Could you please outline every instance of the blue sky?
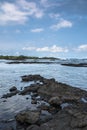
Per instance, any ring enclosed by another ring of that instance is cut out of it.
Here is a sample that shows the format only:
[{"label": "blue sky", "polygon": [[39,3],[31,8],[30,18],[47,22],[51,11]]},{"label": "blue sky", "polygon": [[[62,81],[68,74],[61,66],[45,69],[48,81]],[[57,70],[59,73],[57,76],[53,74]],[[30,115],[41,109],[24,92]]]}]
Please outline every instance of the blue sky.
[{"label": "blue sky", "polygon": [[46,56],[51,56],[63,58],[87,58],[87,0],[1,0],[0,3],[0,54],[9,55],[20,55],[22,54],[32,56],[37,56],[41,57]]}]

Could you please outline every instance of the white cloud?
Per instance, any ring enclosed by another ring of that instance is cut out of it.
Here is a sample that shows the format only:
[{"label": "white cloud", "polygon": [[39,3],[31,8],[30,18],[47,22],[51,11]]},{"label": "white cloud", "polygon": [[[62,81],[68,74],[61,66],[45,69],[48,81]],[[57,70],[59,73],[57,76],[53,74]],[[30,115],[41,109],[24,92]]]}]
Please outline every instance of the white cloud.
[{"label": "white cloud", "polygon": [[56,30],[63,28],[71,28],[73,24],[71,23],[73,22],[66,20],[62,19],[56,24],[51,26],[50,28]]},{"label": "white cloud", "polygon": [[37,18],[41,18],[43,15],[44,14],[42,9],[38,8],[35,2],[28,2],[25,0],[19,0],[18,3],[20,7],[21,5],[22,9],[26,10],[28,15],[33,15]]},{"label": "white cloud", "polygon": [[80,45],[77,49],[74,50],[79,51],[87,51],[87,44],[82,44],[84,45]]},{"label": "white cloud", "polygon": [[13,22],[11,21],[16,22],[21,22],[22,23],[27,20],[27,18],[24,12],[20,11],[16,5],[9,3],[3,3],[5,4],[1,5],[1,9],[0,13],[1,11],[0,16],[0,23],[4,24],[8,22],[9,21],[10,21]]},{"label": "white cloud", "polygon": [[48,46],[40,48],[34,47],[24,47],[23,50],[30,50],[28,51],[34,50],[38,52],[50,52],[54,53],[61,52],[68,52],[68,49],[66,48],[64,48],[54,45],[52,47],[48,47]]},{"label": "white cloud", "polygon": [[43,15],[44,14],[42,9],[38,8],[36,4],[37,3],[32,2],[28,2],[25,0],[18,0],[20,1],[16,1],[15,3],[4,2],[0,4],[0,24],[5,24],[9,22],[10,22],[25,23],[28,19],[30,16],[36,17],[37,18],[41,18]]},{"label": "white cloud", "polygon": [[54,45],[51,47],[49,47],[37,48],[37,52],[38,51],[51,52],[55,52],[53,53],[58,52],[68,52],[68,49],[66,48],[64,48]]},{"label": "white cloud", "polygon": [[51,19],[52,18],[58,19],[60,16],[60,14],[59,13],[55,13],[54,15],[54,13],[50,13],[49,15]]},{"label": "white cloud", "polygon": [[38,31],[38,33],[44,31],[44,29],[42,28],[34,28],[36,29],[32,29],[31,32],[37,33]]},{"label": "white cloud", "polygon": [[46,51],[44,52],[48,51],[47,52],[49,51],[49,47],[45,47],[41,48],[38,48],[35,50],[39,52],[40,51]]},{"label": "white cloud", "polygon": [[23,47],[22,50],[26,50],[31,51],[36,49],[36,47]]}]

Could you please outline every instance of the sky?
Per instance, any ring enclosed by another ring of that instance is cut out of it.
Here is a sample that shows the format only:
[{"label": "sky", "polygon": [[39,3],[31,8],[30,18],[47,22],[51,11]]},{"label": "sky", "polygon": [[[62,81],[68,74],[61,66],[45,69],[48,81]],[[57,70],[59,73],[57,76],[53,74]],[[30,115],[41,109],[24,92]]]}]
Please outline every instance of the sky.
[{"label": "sky", "polygon": [[87,58],[87,0],[0,0],[0,55],[20,55],[37,56],[42,57],[47,56],[63,58]]}]

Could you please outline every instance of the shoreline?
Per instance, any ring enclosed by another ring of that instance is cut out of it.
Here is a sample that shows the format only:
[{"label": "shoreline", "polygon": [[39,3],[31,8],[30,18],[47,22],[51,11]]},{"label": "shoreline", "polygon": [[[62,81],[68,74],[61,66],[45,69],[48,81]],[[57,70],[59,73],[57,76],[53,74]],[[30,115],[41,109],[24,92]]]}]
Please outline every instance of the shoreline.
[{"label": "shoreline", "polygon": [[16,62],[12,61],[10,62],[6,62],[6,64],[59,64],[63,66],[74,67],[87,67],[87,63],[82,63],[76,64],[78,63],[74,64],[76,63],[62,63],[50,61],[46,62],[48,61],[45,62],[41,61],[29,61],[31,62],[23,61],[14,61]]},{"label": "shoreline", "polygon": [[[54,130],[62,130],[63,126],[64,127],[66,128],[63,130],[68,130],[68,129],[72,130],[79,129],[77,130],[82,130],[84,126],[85,129],[83,130],[86,130],[87,128],[87,124],[86,120],[87,114],[86,107],[87,109],[87,92],[78,88],[72,87],[68,85],[55,81],[55,79],[47,79],[39,75],[26,75],[21,77],[22,78],[22,82],[29,82],[34,81],[34,83],[29,86],[25,87],[24,89],[19,91],[16,87],[11,87],[13,88],[9,89],[9,93],[3,95],[2,98],[3,100],[4,98],[4,104],[6,99],[13,97],[17,95],[21,96],[30,95],[31,93],[31,104],[38,104],[38,102],[40,102],[44,101],[44,104],[39,104],[41,105],[37,106],[37,110],[33,110],[33,111],[29,109],[18,112],[14,119],[14,121],[7,121],[7,125],[9,124],[9,130],[11,129],[16,130],[22,130],[20,129],[27,130],[43,130],[43,128],[49,130],[53,129]],[[14,124],[15,122],[15,128],[12,128],[12,123]],[[6,124],[6,121],[3,122],[2,125]],[[8,129],[7,128],[7,126],[1,130]],[[32,114],[35,116],[34,119],[33,119]],[[29,99],[27,98],[25,99],[29,101]],[[83,120],[84,120],[84,122],[80,122]],[[59,117],[63,116],[62,117],[62,118]],[[75,124],[73,123],[74,121],[75,123]],[[67,117],[67,121],[66,119]],[[65,125],[64,123],[65,121]],[[70,121],[70,125],[69,123]]]},{"label": "shoreline", "polygon": [[61,58],[51,57],[43,57],[29,56],[21,55],[17,56],[7,55],[3,56],[5,55],[0,55],[0,59],[11,60],[15,60],[13,61],[18,60],[24,60],[31,59],[36,60],[40,59],[45,60],[43,59],[48,60],[56,60],[57,58],[57,60]]},{"label": "shoreline", "polygon": [[71,63],[67,63],[63,64],[60,64],[64,66],[75,67],[87,67],[87,63],[81,63],[77,64]]}]

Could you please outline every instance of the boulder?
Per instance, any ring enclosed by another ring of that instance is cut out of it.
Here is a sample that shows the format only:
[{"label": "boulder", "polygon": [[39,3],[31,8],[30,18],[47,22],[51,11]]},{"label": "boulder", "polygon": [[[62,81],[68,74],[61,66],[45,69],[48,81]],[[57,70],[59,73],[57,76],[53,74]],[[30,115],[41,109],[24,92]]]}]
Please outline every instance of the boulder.
[{"label": "boulder", "polygon": [[21,112],[15,116],[17,122],[24,123],[33,124],[37,123],[38,119],[39,121],[40,115],[40,111],[36,110],[28,110]]},{"label": "boulder", "polygon": [[61,112],[56,113],[54,117],[52,117],[54,118],[45,123],[40,126],[40,130],[71,130],[73,129],[69,126],[70,124],[71,116],[70,118],[69,114],[68,114],[63,111],[59,111]]},{"label": "boulder", "polygon": [[56,96],[57,97],[54,97],[50,98],[49,103],[51,105],[55,107],[59,107],[60,106],[62,102],[60,98]]},{"label": "boulder", "polygon": [[38,125],[40,125],[47,122],[53,118],[51,114],[48,112],[44,110],[42,110],[42,112],[40,116],[40,119],[38,121]]},{"label": "boulder", "polygon": [[43,81],[44,78],[42,76],[38,75],[24,75],[23,77],[22,75],[22,80],[23,82],[34,81],[39,81],[37,80],[42,81]]},{"label": "boulder", "polygon": [[72,109],[68,109],[66,110],[68,113],[72,118],[72,119],[70,124],[72,128],[83,128],[87,127],[87,112],[83,111],[79,110],[81,109],[76,109],[70,108]]},{"label": "boulder", "polygon": [[9,89],[10,92],[17,91],[17,89],[14,85],[13,87]]}]

